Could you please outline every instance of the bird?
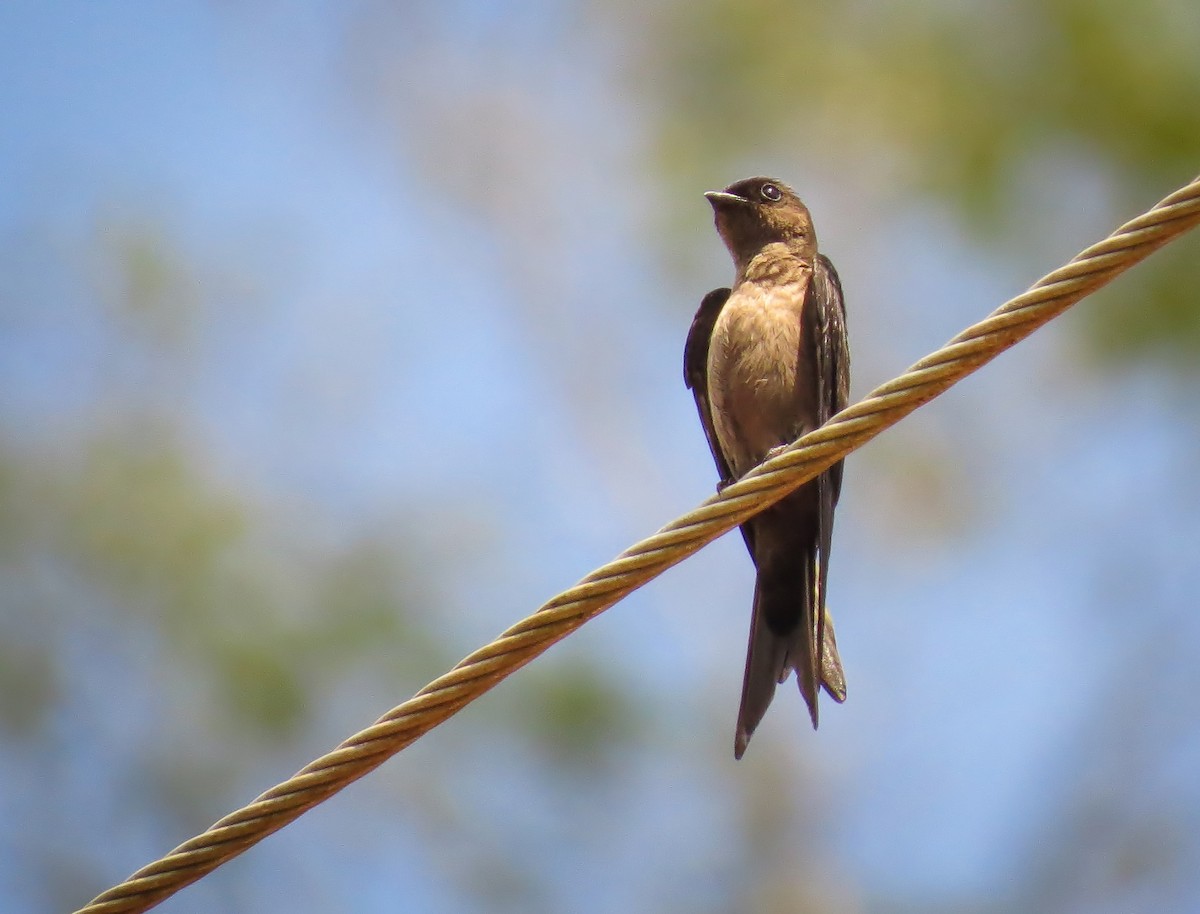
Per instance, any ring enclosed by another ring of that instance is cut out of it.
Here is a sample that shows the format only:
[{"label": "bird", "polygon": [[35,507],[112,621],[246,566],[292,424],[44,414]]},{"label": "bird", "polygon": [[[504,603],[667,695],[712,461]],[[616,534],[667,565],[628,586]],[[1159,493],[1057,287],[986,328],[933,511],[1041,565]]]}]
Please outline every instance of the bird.
[{"label": "bird", "polygon": [[[811,214],[792,188],[774,178],[752,177],[705,194],[713,209],[716,228],[735,264],[733,288],[717,288],[704,296],[688,332],[684,352],[684,380],[691,392],[719,475],[718,492],[845,407],[849,392],[849,353],[842,285],[832,262],[819,252]],[[821,687],[839,704],[846,699],[845,680],[832,623],[825,603],[834,510],[841,491],[843,468],[841,460],[774,505],[744,523],[740,529],[757,572],[745,672],[735,734],[735,757],[741,759],[776,690],[794,670],[814,728],[819,725],[818,694]]]}]

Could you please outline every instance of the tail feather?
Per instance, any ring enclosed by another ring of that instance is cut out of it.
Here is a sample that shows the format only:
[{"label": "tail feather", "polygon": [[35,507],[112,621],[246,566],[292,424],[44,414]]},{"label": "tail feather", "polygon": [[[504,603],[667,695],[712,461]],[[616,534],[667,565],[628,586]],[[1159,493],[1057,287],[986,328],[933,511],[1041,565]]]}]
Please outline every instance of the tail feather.
[{"label": "tail feather", "polygon": [[819,725],[818,692],[821,687],[837,702],[845,701],[846,687],[832,623],[826,610],[818,617],[814,607],[819,599],[813,558],[810,554],[797,561],[794,555],[789,563],[759,565],[743,686],[735,739],[735,756],[740,759],[744,753],[751,737],[770,705],[777,685],[785,681],[792,670],[796,671],[799,688],[806,702],[814,728]]},{"label": "tail feather", "polygon": [[741,758],[753,733],[765,714],[772,700],[777,684],[785,680],[791,668],[789,661],[789,639],[776,635],[766,623],[762,612],[760,586],[756,584],[744,679],[735,737],[735,758]]},{"label": "tail feather", "polygon": [[824,607],[824,624],[822,658],[822,686],[834,701],[841,703],[846,700],[847,694],[845,679],[837,647],[832,617],[827,607]]},{"label": "tail feather", "polygon": [[799,623],[795,631],[793,645],[796,650],[793,660],[793,665],[796,671],[798,686],[808,708],[814,730],[819,726],[819,713],[818,696],[821,683],[821,651],[824,623],[822,616],[816,612],[817,594],[815,576],[815,555],[809,552],[801,563],[802,576],[798,594],[793,590],[791,599],[800,603]]}]

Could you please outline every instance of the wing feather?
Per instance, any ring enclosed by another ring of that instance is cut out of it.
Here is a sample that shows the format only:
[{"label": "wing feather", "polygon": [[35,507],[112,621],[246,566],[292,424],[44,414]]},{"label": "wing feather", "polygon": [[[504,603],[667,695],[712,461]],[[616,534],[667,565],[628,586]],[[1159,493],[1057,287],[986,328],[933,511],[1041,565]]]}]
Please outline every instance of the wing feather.
[{"label": "wing feather", "polygon": [[[814,280],[810,285],[809,308],[804,309],[810,315],[817,379],[817,423],[822,425],[847,405],[849,394],[849,355],[844,302],[840,280],[831,262],[822,255],[818,255],[814,268]],[[817,603],[814,615],[816,643],[823,644],[826,613],[826,586],[835,506],[840,494],[844,462],[840,461],[818,476],[818,548]]]},{"label": "wing feather", "polygon": [[[708,390],[708,358],[712,333],[718,317],[731,293],[730,288],[719,288],[710,292],[704,297],[694,318],[686,339],[684,355],[684,378],[686,386],[692,391],[701,423],[719,474],[718,490],[734,481],[731,465],[721,448],[713,420]],[[746,523],[740,528],[751,558],[756,562],[751,524]]]},{"label": "wing feather", "polygon": [[729,288],[719,288],[710,292],[704,297],[694,318],[686,339],[684,354],[684,378],[686,386],[692,391],[703,429],[723,484],[727,484],[733,480],[729,462],[721,449],[715,430],[708,390],[708,360],[711,337],[718,315],[732,292]]}]

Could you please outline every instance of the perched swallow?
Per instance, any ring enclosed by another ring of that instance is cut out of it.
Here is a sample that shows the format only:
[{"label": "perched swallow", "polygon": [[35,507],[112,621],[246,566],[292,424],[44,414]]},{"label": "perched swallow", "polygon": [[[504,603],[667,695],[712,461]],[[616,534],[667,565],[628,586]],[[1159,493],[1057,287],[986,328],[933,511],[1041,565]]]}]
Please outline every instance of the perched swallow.
[{"label": "perched swallow", "polygon": [[[705,296],[689,330],[684,352],[684,374],[720,475],[718,489],[724,488],[784,446],[821,425],[846,405],[849,391],[849,357],[842,290],[833,264],[819,252],[810,213],[791,188],[778,181],[757,176],[705,195],[714,209],[716,228],[735,262],[734,288],[718,288]],[[815,729],[818,723],[818,691],[821,686],[839,703],[846,698],[845,683],[831,620],[826,609],[826,585],[834,510],[841,489],[841,461],[740,528],[757,571],[747,660],[735,739],[735,757],[741,758],[778,685],[794,670]]]}]

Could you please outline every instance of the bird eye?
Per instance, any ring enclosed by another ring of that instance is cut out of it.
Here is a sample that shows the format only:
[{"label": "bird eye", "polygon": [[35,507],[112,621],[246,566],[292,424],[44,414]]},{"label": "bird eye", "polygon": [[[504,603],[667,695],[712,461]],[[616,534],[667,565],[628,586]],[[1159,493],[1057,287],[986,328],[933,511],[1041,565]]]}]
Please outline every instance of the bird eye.
[{"label": "bird eye", "polygon": [[765,200],[769,202],[776,202],[780,200],[782,195],[780,189],[775,185],[771,183],[764,183],[760,189],[760,196]]}]

